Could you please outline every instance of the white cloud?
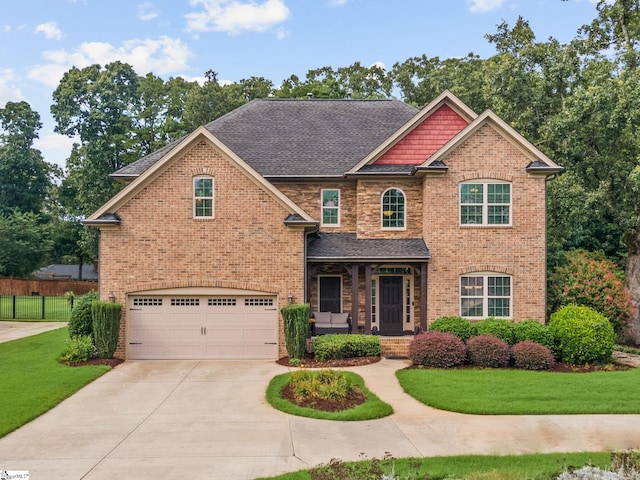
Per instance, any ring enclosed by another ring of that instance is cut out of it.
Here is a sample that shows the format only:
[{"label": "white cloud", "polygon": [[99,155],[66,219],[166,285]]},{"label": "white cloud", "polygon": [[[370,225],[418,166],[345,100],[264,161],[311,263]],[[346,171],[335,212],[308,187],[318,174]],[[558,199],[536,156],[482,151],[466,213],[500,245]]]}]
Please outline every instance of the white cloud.
[{"label": "white cloud", "polygon": [[62,39],[63,34],[61,30],[57,26],[56,22],[49,22],[38,25],[35,29],[35,33],[43,33],[47,39],[54,40],[58,40]]},{"label": "white cloud", "polygon": [[470,5],[470,11],[474,13],[486,13],[490,11],[495,10],[499,8],[504,4],[505,0],[467,0]]},{"label": "white cloud", "polygon": [[188,46],[178,39],[163,36],[156,40],[150,39],[137,39],[124,42],[121,47],[116,47],[108,43],[100,42],[89,42],[83,43],[73,51],[59,50],[44,51],[42,55],[49,63],[34,67],[28,74],[29,78],[53,87],[57,86],[64,73],[72,67],[82,68],[94,64],[104,65],[117,60],[130,64],[139,75],[144,75],[149,72],[159,75],[179,72],[188,68],[187,61],[193,56]]},{"label": "white cloud", "polygon": [[340,6],[344,5],[350,1],[348,0],[329,0],[328,4],[330,5],[328,6]]},{"label": "white cloud", "polygon": [[253,2],[243,2],[236,0],[190,0],[190,4],[194,7],[202,4],[203,10],[185,15],[187,22],[187,30],[197,32],[216,31],[237,34],[243,31],[263,32],[289,19],[290,12],[282,0],[267,0],[260,4]]},{"label": "white cloud", "polygon": [[153,8],[153,5],[149,2],[145,2],[138,5],[138,18],[143,21],[147,21],[151,20],[155,18],[159,15],[159,11]]},{"label": "white cloud", "polygon": [[11,69],[0,68],[0,108],[3,108],[8,101],[15,102],[25,100],[21,90],[13,84],[16,80]]}]

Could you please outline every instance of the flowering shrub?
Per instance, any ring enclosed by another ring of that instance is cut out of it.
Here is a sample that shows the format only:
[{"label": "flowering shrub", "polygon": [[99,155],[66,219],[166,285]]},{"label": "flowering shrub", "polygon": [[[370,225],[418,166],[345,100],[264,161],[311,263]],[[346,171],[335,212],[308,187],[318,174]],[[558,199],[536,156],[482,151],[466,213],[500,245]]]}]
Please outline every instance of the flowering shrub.
[{"label": "flowering shrub", "polygon": [[554,344],[554,340],[552,334],[547,326],[535,320],[523,320],[525,321],[518,322],[512,325],[515,343],[527,340],[532,341],[550,348],[553,348]]},{"label": "flowering shrub", "polygon": [[320,371],[298,370],[291,373],[291,384],[294,390],[294,395],[297,401],[301,401],[309,399],[334,400],[346,398],[349,393],[355,389],[359,390],[357,386],[348,380],[344,373],[329,369],[318,370]]},{"label": "flowering shrub", "polygon": [[625,335],[632,311],[631,298],[629,292],[624,289],[623,276],[623,271],[612,262],[596,254],[578,250],[566,254],[566,264],[557,268],[549,277],[549,306],[552,313],[564,306],[573,304],[589,307],[605,316],[612,324],[617,335]]},{"label": "flowering shrub", "polygon": [[448,368],[460,365],[466,360],[466,347],[460,338],[451,333],[430,331],[417,335],[411,342],[409,348],[409,356],[414,364],[440,368]]},{"label": "flowering shrub", "polygon": [[560,361],[574,364],[605,363],[610,360],[615,343],[615,334],[611,323],[602,315],[588,307],[572,305],[561,308],[550,317],[549,328],[555,339],[555,350]]},{"label": "flowering shrub", "polygon": [[429,330],[434,331],[450,333],[454,334],[464,341],[477,334],[475,324],[459,316],[444,316],[437,319],[429,326]]},{"label": "flowering shrub", "polygon": [[529,370],[544,370],[552,368],[555,362],[553,353],[550,348],[535,342],[529,340],[525,340],[517,343],[511,347],[511,354],[514,361],[514,367]]},{"label": "flowering shrub", "polygon": [[484,334],[470,338],[467,342],[467,352],[470,363],[479,366],[497,368],[502,368],[508,366],[510,359],[510,347],[506,342],[492,335]]},{"label": "flowering shrub", "polygon": [[492,335],[502,340],[511,346],[514,342],[513,324],[508,320],[499,319],[491,317],[476,323],[475,328],[476,326],[477,335]]}]

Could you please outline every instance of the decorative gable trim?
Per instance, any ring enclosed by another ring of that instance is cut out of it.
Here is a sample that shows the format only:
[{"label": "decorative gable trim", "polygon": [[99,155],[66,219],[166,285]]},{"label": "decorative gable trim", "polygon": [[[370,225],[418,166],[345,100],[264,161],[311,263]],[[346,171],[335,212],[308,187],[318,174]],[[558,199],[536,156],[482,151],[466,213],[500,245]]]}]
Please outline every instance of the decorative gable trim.
[{"label": "decorative gable trim", "polygon": [[[528,165],[524,166],[529,173],[541,173],[548,175],[561,172],[564,168],[554,162],[510,126],[491,111],[486,110],[457,135],[453,138],[437,152],[424,165],[416,167],[420,171],[428,171],[430,166],[436,162],[444,162],[447,156],[455,149],[480,129],[483,125],[489,125],[509,141],[525,155],[530,161]],[[532,168],[534,164],[536,168]]]},{"label": "decorative gable trim", "polygon": [[348,174],[356,173],[362,168],[367,165],[373,164],[419,126],[445,104],[450,108],[458,115],[468,122],[472,122],[478,115],[448,90],[445,91],[419,112],[372,152],[349,171]]},{"label": "decorative gable trim", "polygon": [[[155,163],[84,221],[85,225],[95,226],[99,227],[98,220],[105,215],[114,214],[132,198],[144,188],[151,183],[179,158],[203,140],[208,143],[221,153],[223,157],[235,164],[239,170],[258,186],[264,190],[286,210],[291,214],[295,214],[306,221],[313,224],[318,223],[244,161],[211,133],[203,127],[199,127],[184,139],[161,159]],[[193,169],[193,171],[208,170],[204,169]]]}]

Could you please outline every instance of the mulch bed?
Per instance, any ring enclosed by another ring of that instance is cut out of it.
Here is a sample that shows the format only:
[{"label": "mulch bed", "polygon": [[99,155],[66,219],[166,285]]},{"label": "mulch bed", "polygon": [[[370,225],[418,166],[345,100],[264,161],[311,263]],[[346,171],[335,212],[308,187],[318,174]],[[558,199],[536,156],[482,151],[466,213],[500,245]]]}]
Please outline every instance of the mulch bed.
[{"label": "mulch bed", "polygon": [[125,361],[119,358],[101,359],[103,358],[92,358],[88,360],[81,362],[70,363],[67,365],[77,367],[75,366],[96,365],[109,365],[112,369]]},{"label": "mulch bed", "polygon": [[335,412],[350,409],[362,404],[366,401],[367,397],[363,392],[358,389],[352,390],[345,399],[331,400],[316,399],[314,398],[304,399],[299,401],[295,398],[292,385],[290,384],[284,387],[280,394],[280,397],[298,406],[310,408],[321,411],[330,412]]},{"label": "mulch bed", "polygon": [[276,361],[279,365],[290,367],[317,368],[338,368],[358,366],[367,365],[381,361],[381,357],[374,356],[370,357],[357,357],[323,361],[317,361],[312,358],[314,357],[310,355],[306,355],[301,361],[300,365],[290,365],[290,358],[287,356],[281,358]]}]

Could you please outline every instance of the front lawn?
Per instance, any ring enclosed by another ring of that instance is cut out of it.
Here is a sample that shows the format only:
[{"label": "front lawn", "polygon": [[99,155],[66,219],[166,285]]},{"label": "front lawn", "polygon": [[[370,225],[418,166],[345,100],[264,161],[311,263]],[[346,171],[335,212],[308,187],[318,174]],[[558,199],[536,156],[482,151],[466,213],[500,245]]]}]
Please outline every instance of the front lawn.
[{"label": "front lawn", "polygon": [[63,350],[68,336],[67,327],[0,344],[0,388],[2,392],[2,399],[0,403],[0,437],[16,429],[47,411],[83,387],[109,370],[109,366],[94,366],[72,367],[60,364],[57,359]]},{"label": "front lawn", "polygon": [[[610,453],[590,453],[577,453],[536,454],[499,456],[461,456],[384,460],[378,463],[385,473],[390,474],[392,467],[399,478],[459,479],[470,480],[486,479],[513,480],[542,480],[555,479],[564,470],[578,468],[588,464],[605,468],[610,466]],[[337,473],[321,476],[316,478],[348,479],[357,478],[373,478],[365,473],[371,470],[372,460],[344,464],[350,474],[341,475]],[[267,478],[274,480],[310,480],[311,476],[308,469]],[[266,478],[256,480],[266,480]]]},{"label": "front lawn", "polygon": [[602,371],[587,373],[565,373],[502,369],[406,369],[395,372],[404,391],[425,404],[441,410],[472,414],[522,415],[529,414],[640,414],[640,368],[623,371]]}]

